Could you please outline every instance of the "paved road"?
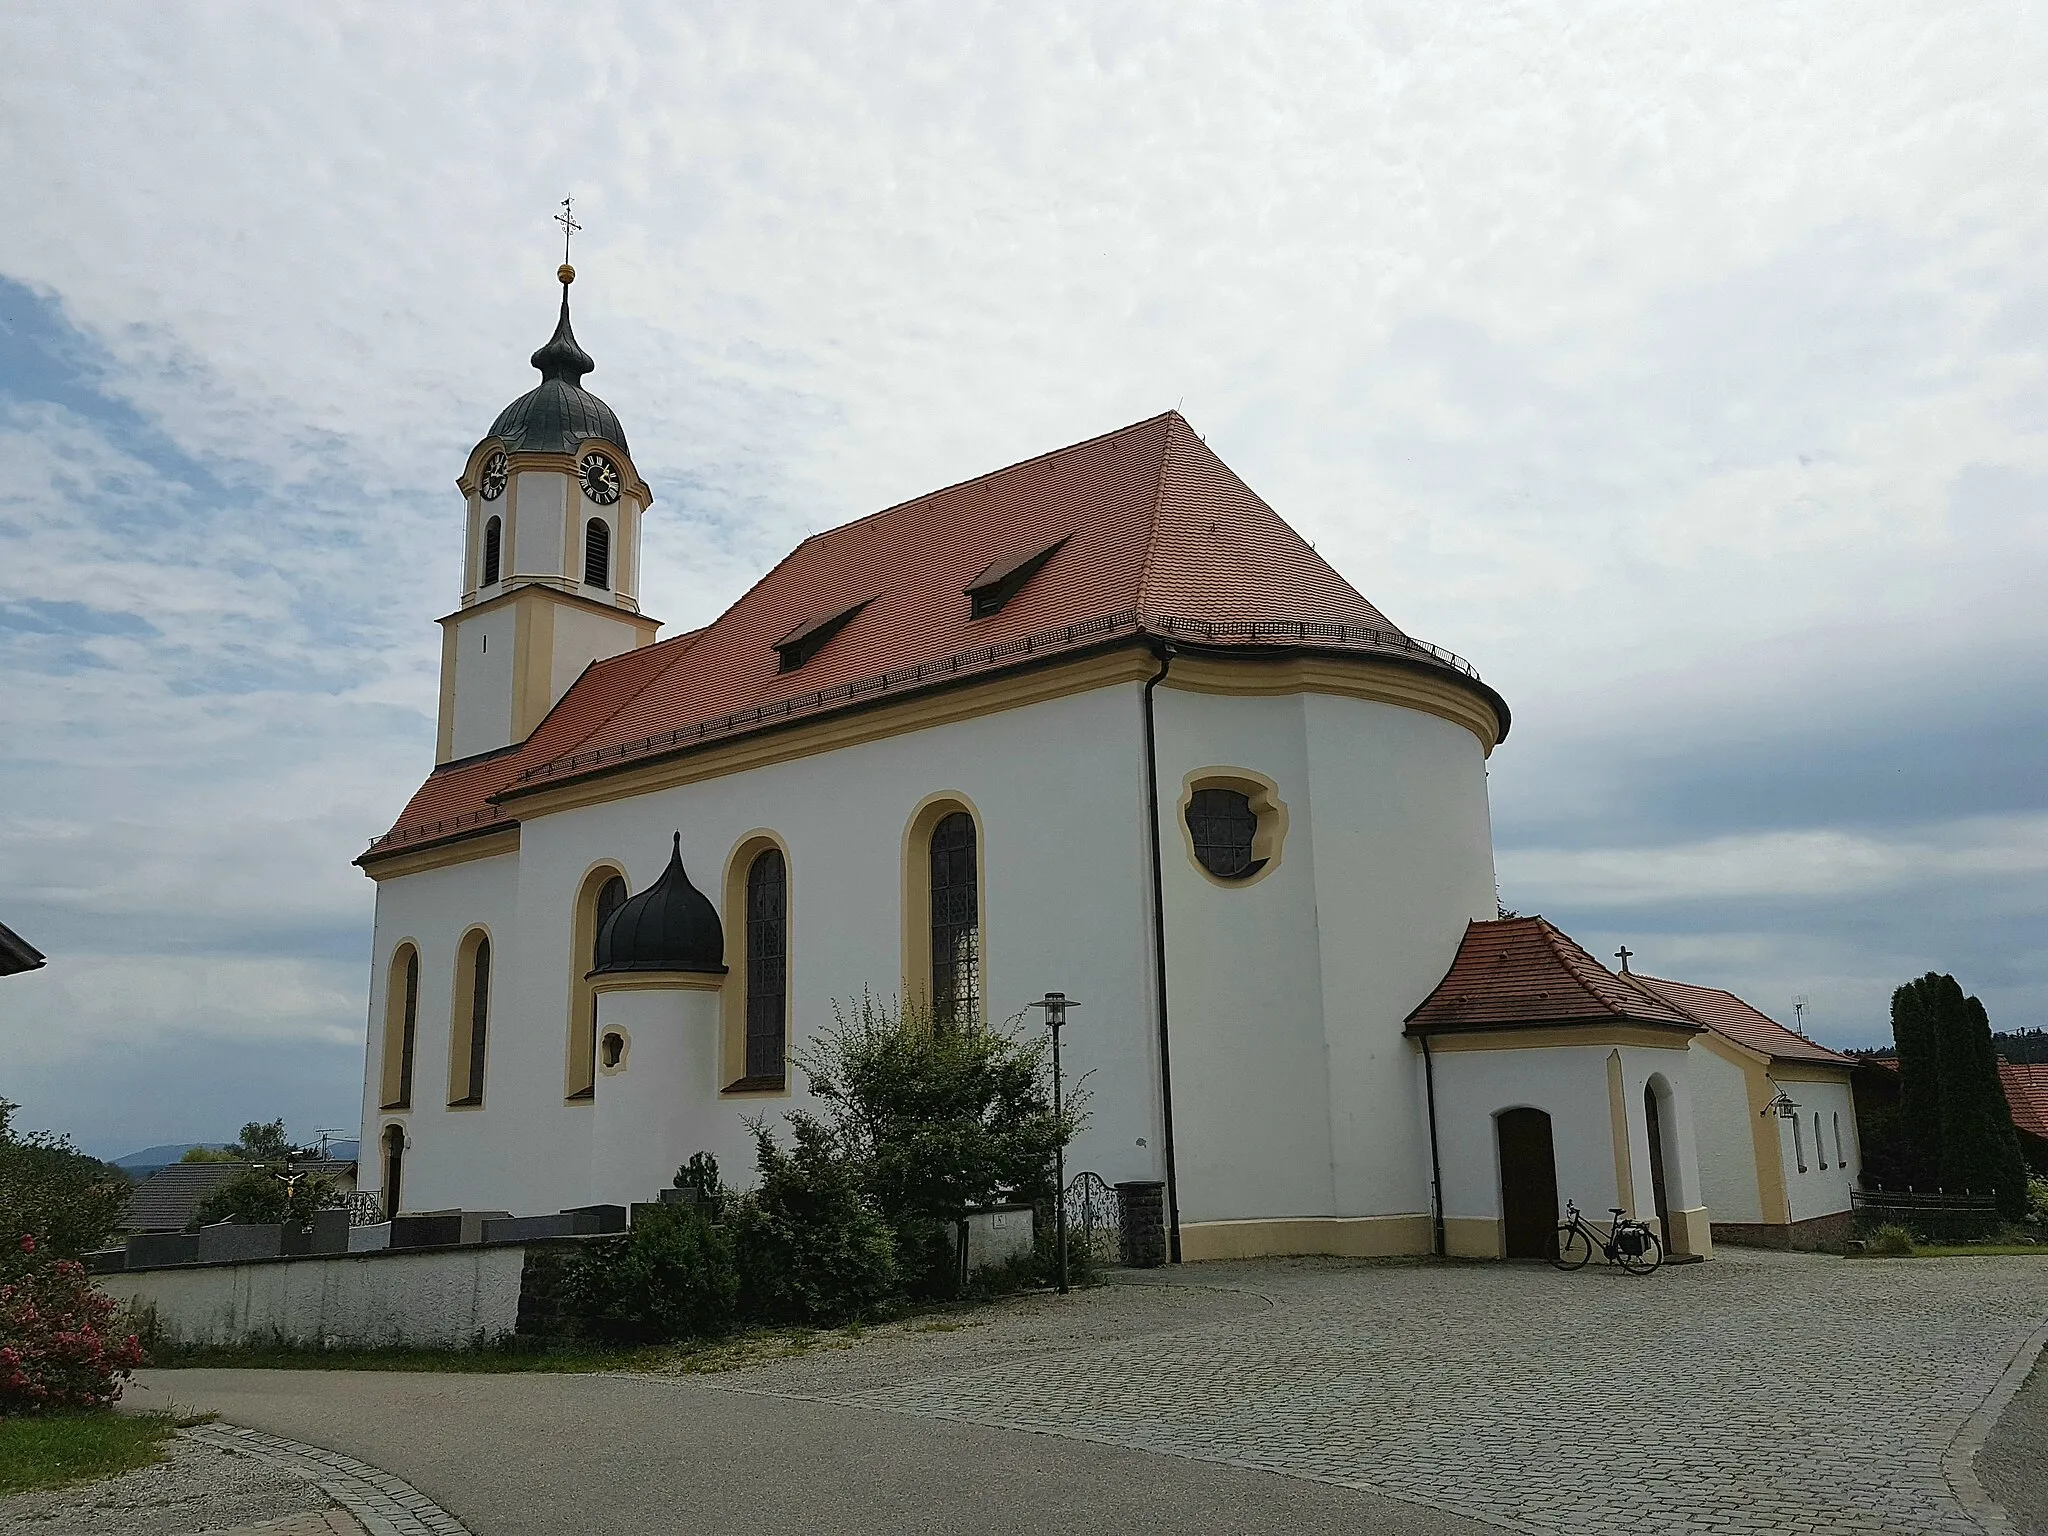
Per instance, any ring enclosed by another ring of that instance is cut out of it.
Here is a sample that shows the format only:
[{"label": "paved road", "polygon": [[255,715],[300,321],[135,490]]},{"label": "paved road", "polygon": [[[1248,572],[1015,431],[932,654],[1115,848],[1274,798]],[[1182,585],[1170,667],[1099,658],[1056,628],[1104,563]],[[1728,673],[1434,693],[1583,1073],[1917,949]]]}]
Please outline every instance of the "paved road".
[{"label": "paved road", "polygon": [[2019,1536],[2048,1536],[2048,1355],[2035,1365],[2027,1382],[2003,1414],[1980,1455],[1978,1472],[1989,1493],[2003,1506]]},{"label": "paved road", "polygon": [[[1474,1518],[1531,1531],[1980,1531],[1944,1473],[1943,1457],[2048,1313],[2048,1264],[2029,1259],[1884,1262],[1725,1252],[1719,1260],[1639,1280],[1599,1268],[1568,1276],[1541,1267],[1356,1265],[1309,1261],[1201,1266],[1069,1300],[1018,1303],[965,1327],[920,1323],[834,1350],[710,1378],[366,1375],[240,1372],[154,1373],[138,1398],[217,1408],[234,1421],[351,1453],[407,1479],[480,1532],[609,1531],[1481,1531]],[[1993,1491],[2023,1503],[2045,1473],[2002,1429],[1984,1454]],[[2016,1397],[2009,1416],[2037,1411],[2032,1388]]]}]

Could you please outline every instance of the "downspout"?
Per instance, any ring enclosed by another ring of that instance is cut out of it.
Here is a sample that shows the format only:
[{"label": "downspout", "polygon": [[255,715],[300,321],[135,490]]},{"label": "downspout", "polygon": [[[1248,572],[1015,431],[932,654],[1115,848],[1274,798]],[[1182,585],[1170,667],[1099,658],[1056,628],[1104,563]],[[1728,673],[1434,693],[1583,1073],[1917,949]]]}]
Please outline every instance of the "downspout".
[{"label": "downspout", "polygon": [[1169,1254],[1170,1262],[1177,1264],[1182,1260],[1170,1058],[1162,862],[1153,691],[1166,677],[1176,650],[1170,642],[1155,646],[1160,669],[1143,687],[1144,736],[1151,875],[1155,984],[1157,999],[1161,1110]]},{"label": "downspout", "polygon": [[1433,1250],[1435,1257],[1445,1257],[1446,1240],[1442,1193],[1436,1106],[1434,1091],[1433,1060],[1429,1035],[1424,1033],[1419,1036],[1425,1063],[1426,1093],[1431,1161],[1433,1236]]}]

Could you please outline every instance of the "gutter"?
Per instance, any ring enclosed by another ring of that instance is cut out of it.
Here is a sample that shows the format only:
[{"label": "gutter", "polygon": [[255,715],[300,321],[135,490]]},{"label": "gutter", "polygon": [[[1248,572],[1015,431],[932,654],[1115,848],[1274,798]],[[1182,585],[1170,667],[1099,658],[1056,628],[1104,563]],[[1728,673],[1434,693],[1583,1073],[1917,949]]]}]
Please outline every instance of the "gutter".
[{"label": "gutter", "polygon": [[1143,688],[1143,717],[1151,879],[1155,986],[1158,1003],[1158,1044],[1160,1067],[1160,1096],[1170,1263],[1180,1264],[1182,1255],[1173,1111],[1162,864],[1154,702],[1154,690],[1166,677],[1177,648],[1170,642],[1159,642],[1153,647],[1160,664],[1158,671]]},{"label": "gutter", "polygon": [[1433,1059],[1429,1035],[1425,1032],[1419,1036],[1425,1063],[1426,1094],[1431,1164],[1433,1239],[1433,1254],[1440,1259],[1446,1255],[1446,1237],[1443,1205],[1436,1105],[1434,1090]]}]

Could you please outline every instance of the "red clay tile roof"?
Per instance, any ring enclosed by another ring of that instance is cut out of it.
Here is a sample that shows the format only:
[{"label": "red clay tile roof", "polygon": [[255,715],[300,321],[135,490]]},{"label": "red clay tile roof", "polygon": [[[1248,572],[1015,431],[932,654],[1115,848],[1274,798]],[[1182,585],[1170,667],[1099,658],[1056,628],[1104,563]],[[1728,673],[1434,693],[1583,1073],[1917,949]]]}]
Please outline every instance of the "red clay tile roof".
[{"label": "red clay tile roof", "polygon": [[1718,1034],[1778,1061],[1799,1061],[1853,1067],[1857,1061],[1786,1029],[1728,991],[1633,974],[1628,979]]},{"label": "red clay tile roof", "polygon": [[2028,1135],[2048,1141],[2048,1063],[2012,1063],[2001,1057],[1998,1062],[2001,1081],[2015,1128]]},{"label": "red clay tile roof", "polygon": [[[379,858],[513,818],[499,797],[650,755],[969,675],[1029,664],[1048,654],[1167,635],[1188,646],[1333,649],[1368,653],[1453,676],[1489,703],[1507,733],[1507,706],[1461,659],[1400,632],[1216,457],[1175,411],[913,500],[807,539],[704,631],[592,666],[522,748],[440,768],[364,858]],[[996,615],[974,619],[966,591],[991,568],[1043,550],[1065,541]],[[867,598],[859,613],[794,672],[780,673],[776,641]]]},{"label": "red clay tile roof", "polygon": [[1631,986],[1601,965],[1570,938],[1540,916],[1471,922],[1449,971],[1428,998],[1408,1016],[1408,1034],[1423,1034],[1509,1027],[1625,1021],[1697,1031],[1698,1026],[1681,1011]]}]

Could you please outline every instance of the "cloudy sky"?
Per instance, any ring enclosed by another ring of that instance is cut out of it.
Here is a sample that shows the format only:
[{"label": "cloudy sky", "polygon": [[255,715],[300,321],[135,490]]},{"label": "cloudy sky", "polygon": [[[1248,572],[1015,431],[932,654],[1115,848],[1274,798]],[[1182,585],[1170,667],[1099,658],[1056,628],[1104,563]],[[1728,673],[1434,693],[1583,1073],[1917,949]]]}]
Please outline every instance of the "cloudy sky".
[{"label": "cloudy sky", "polygon": [[2003,1027],[2048,1023],[2048,609],[2048,137],[2048,13],[2036,5],[1269,4],[532,6],[13,5],[0,20],[0,779],[0,917],[53,956],[46,971],[0,983],[0,1093],[104,1155],[284,1114],[295,1134],[352,1125],[361,1070],[372,887],[349,863],[431,764],[440,614],[456,601],[461,506],[450,481],[552,326],[555,204],[577,196],[577,330],[656,490],[643,597],[672,626],[711,618],[798,537],[913,494],[1179,405],[1214,447],[1398,624],[1472,658],[1517,711],[1491,772],[1503,900],[1657,973],[1725,986],[1839,1044],[1885,1039],[1889,989],[1926,968],[1954,971]]}]

